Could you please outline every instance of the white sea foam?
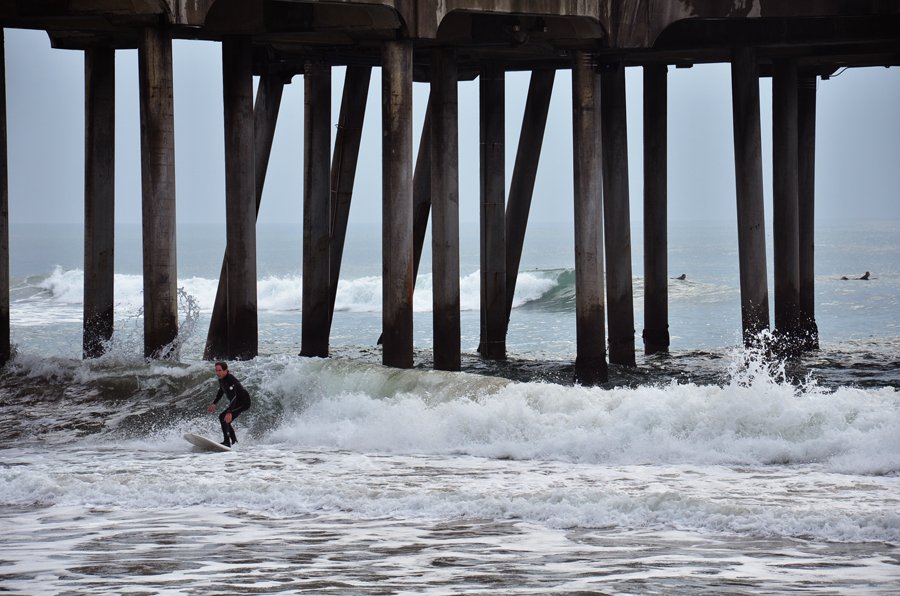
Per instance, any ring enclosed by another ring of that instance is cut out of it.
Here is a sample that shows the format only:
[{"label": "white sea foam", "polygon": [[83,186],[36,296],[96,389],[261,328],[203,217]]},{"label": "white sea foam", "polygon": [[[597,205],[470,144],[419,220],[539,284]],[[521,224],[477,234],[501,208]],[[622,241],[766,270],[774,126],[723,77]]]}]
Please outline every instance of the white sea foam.
[{"label": "white sea foam", "polygon": [[[64,317],[68,320],[78,316],[83,301],[84,275],[82,270],[56,267],[49,276],[38,282],[39,293],[35,294],[24,287],[18,289],[20,296],[15,305],[16,322],[22,324],[45,324],[47,316]],[[262,277],[257,284],[258,308],[264,312],[300,311],[302,304],[302,276],[296,275]],[[343,279],[339,281],[335,304],[335,311],[362,312],[380,312],[382,299],[382,281],[380,276],[369,276],[353,279]],[[143,276],[116,274],[114,279],[116,316],[132,316],[143,308]],[[557,283],[553,273],[527,272],[519,276],[513,307],[539,299]],[[218,288],[217,280],[201,277],[179,279],[178,286],[195,299],[202,312],[211,312]],[[460,296],[461,310],[478,310],[480,306],[480,275],[477,271],[460,278]],[[413,308],[417,312],[431,312],[433,298],[431,274],[422,274],[417,281]]]},{"label": "white sea foam", "polygon": [[784,470],[759,467],[729,469],[716,466],[604,466],[505,461],[459,456],[450,457],[385,455],[353,451],[287,449],[283,446],[250,446],[220,457],[190,456],[183,441],[173,436],[170,444],[182,446],[179,450],[147,444],[132,444],[117,448],[87,446],[65,448],[56,457],[41,457],[27,450],[6,452],[11,466],[0,470],[0,502],[7,506],[55,506],[167,511],[192,506],[261,512],[267,515],[304,515],[330,512],[358,519],[492,519],[544,524],[556,528],[672,529],[750,537],[812,537],[819,540],[900,543],[900,513],[883,509],[883,494],[896,488],[896,478],[870,478],[862,488],[855,480],[802,467],[787,475]]},{"label": "white sea foam", "polygon": [[626,465],[687,463],[711,465],[821,464],[832,470],[863,474],[900,473],[900,398],[894,389],[866,390],[843,388],[833,392],[797,392],[790,385],[744,386],[733,384],[723,387],[676,384],[662,387],[604,390],[535,383],[510,383],[492,394],[461,395],[435,400],[435,394],[400,391],[387,398],[351,389],[321,397],[274,432],[271,439],[302,446],[400,453],[470,454],[487,457]]}]

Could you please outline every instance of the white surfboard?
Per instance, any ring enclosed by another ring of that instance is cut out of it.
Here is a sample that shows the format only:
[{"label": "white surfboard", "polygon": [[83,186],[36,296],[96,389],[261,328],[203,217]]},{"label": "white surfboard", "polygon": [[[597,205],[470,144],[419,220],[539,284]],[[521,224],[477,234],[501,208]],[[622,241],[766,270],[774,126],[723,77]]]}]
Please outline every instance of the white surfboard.
[{"label": "white surfboard", "polygon": [[185,433],[183,436],[185,440],[199,448],[208,451],[212,451],[227,452],[232,449],[208,438],[191,433]]}]

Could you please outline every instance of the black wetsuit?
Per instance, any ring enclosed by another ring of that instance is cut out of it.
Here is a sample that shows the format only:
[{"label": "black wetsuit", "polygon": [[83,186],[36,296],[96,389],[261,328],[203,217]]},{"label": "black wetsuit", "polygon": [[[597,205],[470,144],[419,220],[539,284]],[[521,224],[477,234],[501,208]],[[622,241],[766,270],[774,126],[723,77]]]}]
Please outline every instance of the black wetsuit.
[{"label": "black wetsuit", "polygon": [[237,418],[239,414],[249,409],[251,404],[250,395],[237,379],[230,372],[224,377],[219,380],[219,390],[213,402],[217,404],[223,395],[227,396],[230,401],[225,410],[221,413],[219,417],[222,428],[225,443],[230,445],[237,442],[235,433],[231,424],[225,421],[225,415],[230,412],[232,415],[232,421]]}]

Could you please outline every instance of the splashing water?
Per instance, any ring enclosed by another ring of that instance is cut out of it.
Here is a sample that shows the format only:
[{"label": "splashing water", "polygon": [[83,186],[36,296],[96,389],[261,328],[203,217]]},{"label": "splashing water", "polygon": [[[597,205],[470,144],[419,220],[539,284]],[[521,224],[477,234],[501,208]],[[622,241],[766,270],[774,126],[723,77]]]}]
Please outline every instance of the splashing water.
[{"label": "splashing water", "polygon": [[[144,308],[140,306],[132,315],[126,314],[122,316],[121,329],[116,331],[111,339],[104,344],[104,355],[99,358],[105,363],[124,362],[143,359],[143,321]],[[179,316],[179,326],[176,338],[160,350],[158,359],[180,361],[182,348],[193,337],[197,330],[201,311],[198,300],[186,291],[184,287],[179,287],[177,291]]]}]

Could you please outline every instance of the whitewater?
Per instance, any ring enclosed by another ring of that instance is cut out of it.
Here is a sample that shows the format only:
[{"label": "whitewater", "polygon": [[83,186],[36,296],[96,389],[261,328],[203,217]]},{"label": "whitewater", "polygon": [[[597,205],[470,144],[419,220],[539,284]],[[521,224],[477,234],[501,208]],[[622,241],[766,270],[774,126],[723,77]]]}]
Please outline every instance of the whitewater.
[{"label": "whitewater", "polygon": [[[900,579],[900,429],[897,226],[891,223],[878,233],[841,227],[832,242],[823,234],[816,290],[822,349],[786,363],[740,346],[737,278],[727,251],[673,239],[673,273],[689,271],[687,279],[669,284],[673,354],[638,358],[638,368],[610,366],[611,383],[595,388],[574,384],[574,285],[572,264],[555,256],[567,242],[548,238],[524,264],[510,325],[509,360],[489,363],[478,358],[478,274],[473,262],[462,266],[463,372],[451,373],[430,370],[430,274],[425,266],[415,291],[415,368],[401,371],[380,365],[380,276],[360,258],[341,275],[330,359],[298,358],[301,276],[289,266],[270,261],[260,277],[260,357],[230,366],[252,395],[253,407],[235,422],[239,443],[230,454],[198,452],[181,437],[187,431],[218,438],[218,420],[205,411],[217,388],[211,364],[200,359],[220,262],[189,243],[180,276],[182,332],[174,361],[142,358],[141,277],[125,263],[116,274],[116,334],[106,356],[85,362],[80,356],[82,271],[75,262],[46,261],[14,270],[11,309],[16,356],[0,373],[0,587],[10,594],[152,593],[157,594],[305,593],[310,594],[896,594]],[[843,281],[848,241],[876,275],[872,283]],[[636,306],[642,291],[640,272],[635,273]],[[705,262],[703,273],[687,263]]]}]

